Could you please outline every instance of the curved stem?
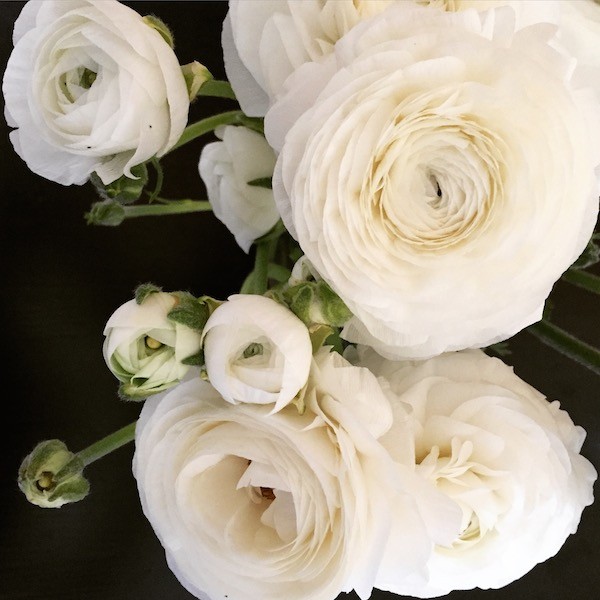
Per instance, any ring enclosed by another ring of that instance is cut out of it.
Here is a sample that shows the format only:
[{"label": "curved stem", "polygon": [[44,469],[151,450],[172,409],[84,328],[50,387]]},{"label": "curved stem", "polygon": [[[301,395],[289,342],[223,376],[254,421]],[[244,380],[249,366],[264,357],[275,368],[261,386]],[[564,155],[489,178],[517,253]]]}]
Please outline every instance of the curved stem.
[{"label": "curved stem", "polygon": [[570,269],[561,276],[563,280],[593,293],[600,294],[600,277],[588,272],[574,269]]},{"label": "curved stem", "polygon": [[155,188],[150,195],[148,202],[151,203],[157,198],[161,191],[164,179],[164,173],[161,165],[159,160],[155,157],[151,158],[151,162],[156,172],[156,183]]},{"label": "curved stem", "polygon": [[170,152],[207,133],[212,131],[221,125],[240,123],[243,116],[243,112],[238,110],[223,113],[206,118],[187,126],[183,132],[178,142],[171,148]]},{"label": "curved stem", "polygon": [[134,422],[118,430],[99,440],[76,454],[76,455],[83,463],[86,466],[94,462],[132,441],[135,437],[135,430],[137,421]]},{"label": "curved stem", "polygon": [[[212,210],[210,202],[206,201],[193,200],[189,199],[174,200],[167,203],[144,205],[138,205],[124,206],[124,218],[132,218],[146,216],[157,216],[171,214],[179,214],[199,212],[207,212]],[[164,198],[159,200],[164,203]]]},{"label": "curved stem", "polygon": [[596,373],[600,375],[600,350],[580,340],[574,336],[546,320],[542,319],[541,321],[527,328],[526,331],[533,335],[539,340],[550,347]]}]

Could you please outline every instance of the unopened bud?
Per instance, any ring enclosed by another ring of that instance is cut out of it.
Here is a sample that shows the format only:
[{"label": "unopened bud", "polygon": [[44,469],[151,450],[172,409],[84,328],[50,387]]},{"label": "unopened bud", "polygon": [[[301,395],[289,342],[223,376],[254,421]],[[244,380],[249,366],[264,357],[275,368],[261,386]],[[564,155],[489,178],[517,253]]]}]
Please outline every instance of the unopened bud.
[{"label": "unopened bud", "polygon": [[140,198],[144,188],[149,181],[147,165],[143,163],[132,167],[131,171],[132,177],[122,176],[108,184],[104,184],[100,178],[96,173],[92,173],[90,180],[99,196],[105,200],[113,200],[123,204],[131,204]]},{"label": "unopened bud", "polygon": [[84,464],[75,454],[69,451],[63,442],[54,439],[41,442],[33,450],[23,461],[19,470],[18,483],[20,489],[31,503],[44,508],[58,508],[67,503],[76,502],[83,499],[89,493],[89,483],[82,475]]},{"label": "unopened bud", "polygon": [[114,200],[105,200],[105,201],[94,203],[91,207],[89,212],[85,214],[85,217],[87,224],[110,226],[119,226],[125,219],[125,209],[120,203]]},{"label": "unopened bud", "polygon": [[190,101],[195,99],[200,89],[204,83],[213,79],[212,75],[207,68],[197,61],[181,66],[185,80]]},{"label": "unopened bud", "polygon": [[350,310],[324,280],[300,283],[285,290],[284,295],[289,304],[291,310],[307,325],[320,324],[336,327],[341,327],[352,315]]}]

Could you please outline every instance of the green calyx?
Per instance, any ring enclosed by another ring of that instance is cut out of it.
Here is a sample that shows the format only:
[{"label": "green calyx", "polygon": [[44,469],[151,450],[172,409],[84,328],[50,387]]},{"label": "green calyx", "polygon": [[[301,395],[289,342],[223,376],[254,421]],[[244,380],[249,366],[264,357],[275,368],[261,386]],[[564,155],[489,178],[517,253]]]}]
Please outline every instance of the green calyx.
[{"label": "green calyx", "polygon": [[352,314],[346,305],[324,280],[314,282],[310,281],[302,282],[285,290],[283,295],[290,309],[307,325],[316,324],[328,325],[334,327],[342,327]]},{"label": "green calyx", "polygon": [[67,503],[75,502],[84,498],[89,493],[89,483],[82,475],[84,463],[78,456],[69,451],[64,443],[59,440],[54,439],[41,442],[33,450],[23,461],[19,470],[18,483],[20,489],[31,503],[44,508],[58,508]]},{"label": "green calyx", "polygon": [[125,205],[130,204],[136,201],[140,198],[145,187],[148,183],[149,178],[147,164],[143,163],[132,167],[131,172],[134,178],[124,175],[109,184],[104,184],[98,175],[94,172],[90,177],[90,181],[101,198],[105,200],[111,200]]}]

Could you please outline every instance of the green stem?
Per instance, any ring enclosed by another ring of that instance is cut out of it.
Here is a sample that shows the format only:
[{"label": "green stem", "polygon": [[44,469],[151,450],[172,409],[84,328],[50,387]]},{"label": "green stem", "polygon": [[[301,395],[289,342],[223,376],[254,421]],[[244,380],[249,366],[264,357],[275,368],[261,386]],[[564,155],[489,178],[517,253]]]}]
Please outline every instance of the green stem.
[{"label": "green stem", "polygon": [[83,461],[84,466],[87,466],[130,442],[135,438],[136,421],[126,426],[99,440],[76,454],[76,456]]},{"label": "green stem", "polygon": [[187,126],[183,132],[179,140],[170,151],[172,151],[207,133],[212,131],[221,125],[236,124],[240,124],[243,111],[237,110],[235,111],[230,111],[209,117]]},{"label": "green stem", "polygon": [[600,277],[588,272],[574,269],[570,269],[561,276],[563,280],[593,293],[600,294]]},{"label": "green stem", "polygon": [[151,203],[158,197],[162,189],[164,178],[164,173],[161,165],[159,160],[155,156],[150,161],[154,168],[156,172],[156,183],[155,188],[150,195],[148,202]]},{"label": "green stem", "polygon": [[205,82],[200,88],[196,96],[205,96],[227,98],[234,100],[237,100],[230,83],[227,81],[216,80],[212,79]]},{"label": "green stem", "polygon": [[584,342],[567,332],[546,320],[542,319],[541,321],[527,328],[526,331],[548,346],[568,357],[596,373],[600,375],[600,350]]},{"label": "green stem", "polygon": [[124,218],[131,218],[147,216],[156,216],[172,214],[179,214],[211,211],[212,209],[210,202],[206,201],[193,200],[189,199],[174,200],[166,204],[139,205],[123,206],[124,214]]}]

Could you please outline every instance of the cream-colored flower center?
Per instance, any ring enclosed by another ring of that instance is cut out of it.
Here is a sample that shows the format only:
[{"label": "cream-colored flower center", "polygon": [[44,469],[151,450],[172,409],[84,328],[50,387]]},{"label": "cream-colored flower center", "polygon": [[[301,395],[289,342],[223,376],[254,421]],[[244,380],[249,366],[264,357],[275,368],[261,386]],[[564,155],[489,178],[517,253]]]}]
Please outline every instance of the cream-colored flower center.
[{"label": "cream-colored flower center", "polygon": [[383,231],[385,238],[393,243],[397,241],[422,250],[438,250],[473,240],[488,224],[494,207],[500,202],[503,175],[497,140],[474,116],[467,114],[445,114],[441,111],[426,109],[404,115],[401,111],[380,140],[370,164],[370,169],[360,192],[360,201]]}]

